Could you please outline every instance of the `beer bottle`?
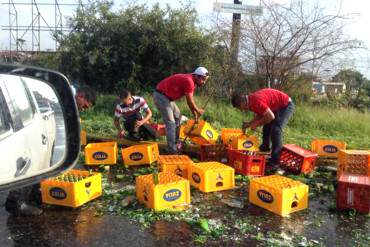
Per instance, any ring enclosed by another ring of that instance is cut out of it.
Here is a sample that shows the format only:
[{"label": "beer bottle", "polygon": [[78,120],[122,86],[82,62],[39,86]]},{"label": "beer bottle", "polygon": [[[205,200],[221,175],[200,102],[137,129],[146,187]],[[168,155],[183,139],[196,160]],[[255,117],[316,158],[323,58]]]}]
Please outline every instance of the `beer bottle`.
[{"label": "beer bottle", "polygon": [[159,177],[158,170],[156,169],[154,169],[153,174],[153,181],[154,185],[160,184],[159,183]]}]

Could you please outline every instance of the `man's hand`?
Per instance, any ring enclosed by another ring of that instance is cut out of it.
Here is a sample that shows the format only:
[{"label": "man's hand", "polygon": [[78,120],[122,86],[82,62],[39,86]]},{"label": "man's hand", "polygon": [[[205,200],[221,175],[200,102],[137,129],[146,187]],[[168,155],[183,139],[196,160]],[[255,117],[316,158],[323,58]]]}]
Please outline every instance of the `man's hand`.
[{"label": "man's hand", "polygon": [[247,127],[248,129],[251,125],[251,122],[248,122],[246,121],[242,123],[242,133],[245,134]]},{"label": "man's hand", "polygon": [[204,115],[205,110],[201,108],[200,107],[197,111],[197,112],[200,116],[203,115]]},{"label": "man's hand", "polygon": [[126,131],[122,130],[117,132],[119,133],[117,134],[118,138],[123,138],[125,136],[125,132]]},{"label": "man's hand", "polygon": [[143,125],[144,123],[145,122],[141,120],[137,120],[139,121],[136,121],[135,126],[137,128]]}]

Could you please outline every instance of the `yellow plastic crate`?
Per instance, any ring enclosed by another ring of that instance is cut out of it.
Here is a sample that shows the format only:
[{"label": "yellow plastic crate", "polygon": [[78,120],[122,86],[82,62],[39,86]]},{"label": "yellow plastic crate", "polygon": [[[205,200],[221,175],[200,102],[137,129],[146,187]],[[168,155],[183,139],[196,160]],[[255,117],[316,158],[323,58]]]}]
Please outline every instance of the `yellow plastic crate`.
[{"label": "yellow plastic crate", "polygon": [[239,136],[243,134],[242,131],[242,129],[226,128],[222,128],[221,131],[221,137],[222,143],[227,144],[231,144],[232,142],[233,137]]},{"label": "yellow plastic crate", "polygon": [[340,150],[338,154],[337,178],[339,178],[341,174],[345,173],[354,174],[358,174],[368,176],[370,177],[370,150]]},{"label": "yellow plastic crate", "polygon": [[328,140],[314,139],[311,144],[311,150],[316,153],[320,156],[337,158],[338,156],[339,150],[344,149],[346,149],[346,143],[341,141],[332,140]]},{"label": "yellow plastic crate", "polygon": [[179,135],[179,139],[185,139],[186,136],[184,132],[185,126],[183,125],[180,126]]},{"label": "yellow plastic crate", "polygon": [[308,195],[309,187],[301,182],[290,179],[282,176],[276,175],[272,175],[270,176],[261,177],[257,178],[253,178],[250,183],[249,194],[249,201],[252,203],[268,210],[279,215],[284,216],[297,211],[302,210],[307,208],[308,204]]},{"label": "yellow plastic crate", "polygon": [[186,155],[159,155],[158,159],[158,163],[160,166],[161,171],[166,172],[170,172],[175,173],[175,174],[187,179],[188,177],[187,171],[188,169],[188,165],[193,163],[193,161]]},{"label": "yellow plastic crate", "polygon": [[[47,204],[61,205],[75,208],[80,206],[102,195],[102,178],[100,173],[90,173],[86,171],[76,170],[70,170],[62,175],[55,178],[46,179],[41,182],[42,201]],[[84,178],[76,182],[62,181],[57,180],[62,176],[68,176],[72,175],[75,177],[82,177]]]},{"label": "yellow plastic crate", "polygon": [[83,146],[87,145],[87,135],[86,131],[82,130],[80,132],[80,138],[81,146]]},{"label": "yellow plastic crate", "polygon": [[191,185],[195,187],[204,192],[211,192],[225,190],[234,188],[235,184],[234,177],[234,169],[231,167],[218,162],[202,162],[198,163],[188,164],[188,179]]},{"label": "yellow plastic crate", "polygon": [[166,210],[177,211],[185,209],[190,203],[190,188],[189,181],[171,172],[160,172],[158,175],[158,180],[159,184],[155,185],[153,179],[153,174],[144,175],[136,177],[136,196],[139,202],[143,203],[148,207],[153,209],[156,211]]},{"label": "yellow plastic crate", "polygon": [[85,155],[85,164],[88,165],[98,165],[102,164],[109,165],[113,165],[117,163],[117,142],[104,142],[100,143],[90,143],[84,147]]},{"label": "yellow plastic crate", "polygon": [[158,146],[155,142],[151,144],[144,144],[131,146],[127,148],[122,149],[122,156],[124,164],[124,165],[128,166],[143,165],[148,165],[152,163],[157,161],[159,155],[159,151]]},{"label": "yellow plastic crate", "polygon": [[253,135],[249,135],[249,136],[243,134],[238,136],[234,136],[230,139],[232,139],[232,148],[235,149],[239,150],[258,151],[259,149],[259,142],[257,137]]},{"label": "yellow plastic crate", "polygon": [[208,123],[202,120],[201,120],[196,124],[194,126],[194,120],[192,119],[188,121],[184,127],[184,133],[188,135],[192,141],[200,145],[207,144],[215,144],[217,140],[219,135],[215,129]]}]

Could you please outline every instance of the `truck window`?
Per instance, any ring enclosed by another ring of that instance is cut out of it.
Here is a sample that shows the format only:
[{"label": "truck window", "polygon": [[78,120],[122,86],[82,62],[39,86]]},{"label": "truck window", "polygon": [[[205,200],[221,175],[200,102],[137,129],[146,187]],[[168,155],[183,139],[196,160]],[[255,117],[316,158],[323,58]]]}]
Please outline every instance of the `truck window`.
[{"label": "truck window", "polygon": [[12,104],[20,118],[23,124],[25,124],[30,121],[33,117],[34,116],[34,112],[32,106],[30,102],[30,99],[24,86],[20,78],[10,77],[5,77],[5,85],[8,92],[9,97],[11,98]]}]

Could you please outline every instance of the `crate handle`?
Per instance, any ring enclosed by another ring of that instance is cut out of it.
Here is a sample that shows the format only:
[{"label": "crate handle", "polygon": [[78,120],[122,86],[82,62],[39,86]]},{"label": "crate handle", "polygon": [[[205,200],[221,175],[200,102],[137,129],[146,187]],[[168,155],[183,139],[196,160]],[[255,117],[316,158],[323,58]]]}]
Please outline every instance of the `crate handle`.
[{"label": "crate handle", "polygon": [[222,187],[223,186],[223,182],[217,182],[216,185],[216,187]]},{"label": "crate handle", "polygon": [[252,159],[252,162],[255,163],[260,163],[260,159]]},{"label": "crate handle", "polygon": [[291,208],[296,208],[298,206],[298,202],[296,201],[295,201],[291,204]]},{"label": "crate handle", "polygon": [[188,207],[191,205],[185,202],[183,203],[182,203],[175,205],[171,206],[174,208],[184,207]]},{"label": "crate handle", "polygon": [[85,183],[85,187],[88,188],[91,186],[91,181]]}]

